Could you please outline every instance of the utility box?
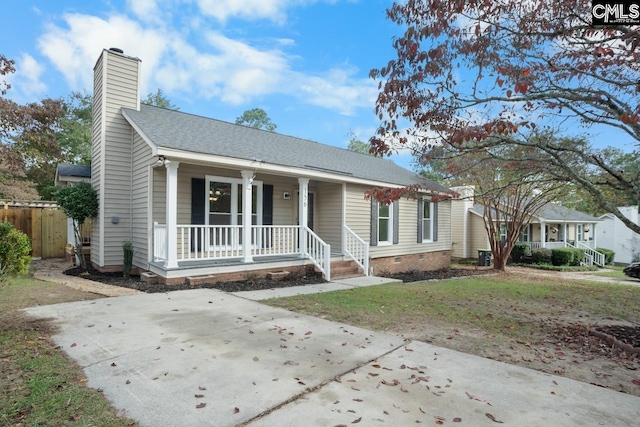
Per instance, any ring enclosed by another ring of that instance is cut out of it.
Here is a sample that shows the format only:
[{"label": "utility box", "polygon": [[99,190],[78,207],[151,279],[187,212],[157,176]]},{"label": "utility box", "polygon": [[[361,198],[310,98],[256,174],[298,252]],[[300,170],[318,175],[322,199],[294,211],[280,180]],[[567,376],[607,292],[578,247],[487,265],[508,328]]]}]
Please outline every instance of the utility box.
[{"label": "utility box", "polygon": [[485,249],[479,249],[478,252],[478,266],[491,266],[491,258],[492,254],[491,250]]}]

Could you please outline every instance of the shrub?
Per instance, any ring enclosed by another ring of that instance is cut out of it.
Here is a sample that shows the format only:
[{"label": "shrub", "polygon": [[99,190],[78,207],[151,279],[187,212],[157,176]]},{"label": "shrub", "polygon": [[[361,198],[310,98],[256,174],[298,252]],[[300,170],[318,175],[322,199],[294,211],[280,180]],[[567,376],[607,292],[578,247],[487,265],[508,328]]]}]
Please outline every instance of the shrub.
[{"label": "shrub", "polygon": [[16,228],[8,222],[0,223],[0,279],[4,276],[14,276],[27,274],[31,260],[31,256],[29,254],[31,250],[31,245],[28,236]]},{"label": "shrub", "polygon": [[123,244],[124,259],[123,266],[123,271],[124,277],[129,278],[132,266],[133,256],[134,251],[133,250],[132,242],[126,240]]},{"label": "shrub", "polygon": [[511,251],[510,258],[510,262],[515,263],[519,263],[523,262],[529,250],[529,245],[525,243],[520,242],[515,244]]},{"label": "shrub", "polygon": [[601,253],[605,255],[605,265],[609,265],[613,264],[615,255],[615,252],[612,250],[604,248],[596,248],[596,251]]},{"label": "shrub", "polygon": [[555,248],[557,249],[552,249],[551,254],[551,261],[554,266],[559,266],[572,265],[575,256],[573,248]]},{"label": "shrub", "polygon": [[539,248],[532,250],[531,258],[534,264],[551,264],[551,250],[547,248]]}]

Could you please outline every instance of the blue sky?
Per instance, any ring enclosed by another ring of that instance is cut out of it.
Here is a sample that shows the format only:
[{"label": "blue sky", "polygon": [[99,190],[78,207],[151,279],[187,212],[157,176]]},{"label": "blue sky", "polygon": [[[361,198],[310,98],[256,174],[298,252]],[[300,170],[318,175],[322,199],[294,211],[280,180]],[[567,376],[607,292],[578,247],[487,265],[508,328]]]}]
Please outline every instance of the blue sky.
[{"label": "blue sky", "polygon": [[[92,69],[103,48],[118,47],[142,60],[142,95],[160,89],[183,111],[232,122],[246,110],[257,107],[263,108],[278,126],[278,132],[346,148],[351,131],[364,142],[373,134],[379,122],[373,111],[378,85],[368,77],[370,69],[384,66],[393,57],[392,38],[401,30],[386,18],[386,9],[393,3],[388,0],[44,0],[4,0],[7,27],[0,52],[16,61],[17,73],[10,77],[11,89],[8,96],[21,103],[66,95],[73,91],[91,90]],[[393,160],[410,168],[410,155],[398,155]]]},{"label": "blue sky", "polygon": [[[68,95],[72,91],[91,90],[92,69],[102,49],[116,47],[142,60],[142,95],[155,91],[158,87],[183,111],[232,122],[246,110],[257,107],[264,109],[277,125],[278,132],[346,148],[351,132],[366,142],[380,124],[374,112],[378,84],[368,77],[369,70],[386,65],[394,56],[392,40],[402,30],[386,18],[386,9],[392,4],[392,0],[3,0],[6,28],[0,52],[16,61],[17,73],[9,77],[12,87],[8,96],[21,103]],[[587,130],[579,127],[577,133],[588,132],[597,146],[613,145],[628,151],[634,146],[627,135],[608,128]],[[407,152],[391,157],[399,164],[411,169],[411,157]]]}]

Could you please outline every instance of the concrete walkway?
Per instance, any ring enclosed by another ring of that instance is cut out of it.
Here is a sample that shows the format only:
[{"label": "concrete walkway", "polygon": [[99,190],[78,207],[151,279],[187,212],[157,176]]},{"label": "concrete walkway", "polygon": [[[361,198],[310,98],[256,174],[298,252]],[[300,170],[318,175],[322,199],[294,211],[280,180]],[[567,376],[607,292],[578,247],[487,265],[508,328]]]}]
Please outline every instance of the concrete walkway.
[{"label": "concrete walkway", "polygon": [[267,306],[254,301],[210,289],[198,289],[170,293],[134,295],[29,308],[26,313],[36,317],[50,319],[59,329],[53,340],[84,369],[90,387],[101,389],[114,406],[145,426],[332,426],[356,423],[367,426],[405,426],[420,423],[431,425],[439,421],[449,424],[460,418],[463,426],[495,426],[498,421],[507,426],[633,426],[640,418],[640,398],[539,372],[417,342],[405,342],[400,338]]}]

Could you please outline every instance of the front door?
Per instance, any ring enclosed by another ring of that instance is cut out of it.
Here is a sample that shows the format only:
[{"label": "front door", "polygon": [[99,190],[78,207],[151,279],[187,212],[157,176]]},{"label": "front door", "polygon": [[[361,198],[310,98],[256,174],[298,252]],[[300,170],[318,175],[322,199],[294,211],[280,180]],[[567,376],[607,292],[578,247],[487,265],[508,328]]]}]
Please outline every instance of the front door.
[{"label": "front door", "polygon": [[[228,247],[237,248],[241,246],[243,242],[242,224],[242,180],[223,177],[207,177],[208,189],[206,196],[208,199],[205,204],[207,208],[206,220],[208,225],[217,227],[210,227],[208,235],[208,246],[213,247]],[[252,225],[261,225],[262,217],[257,213],[262,211],[262,182],[254,181],[252,185]]]}]

